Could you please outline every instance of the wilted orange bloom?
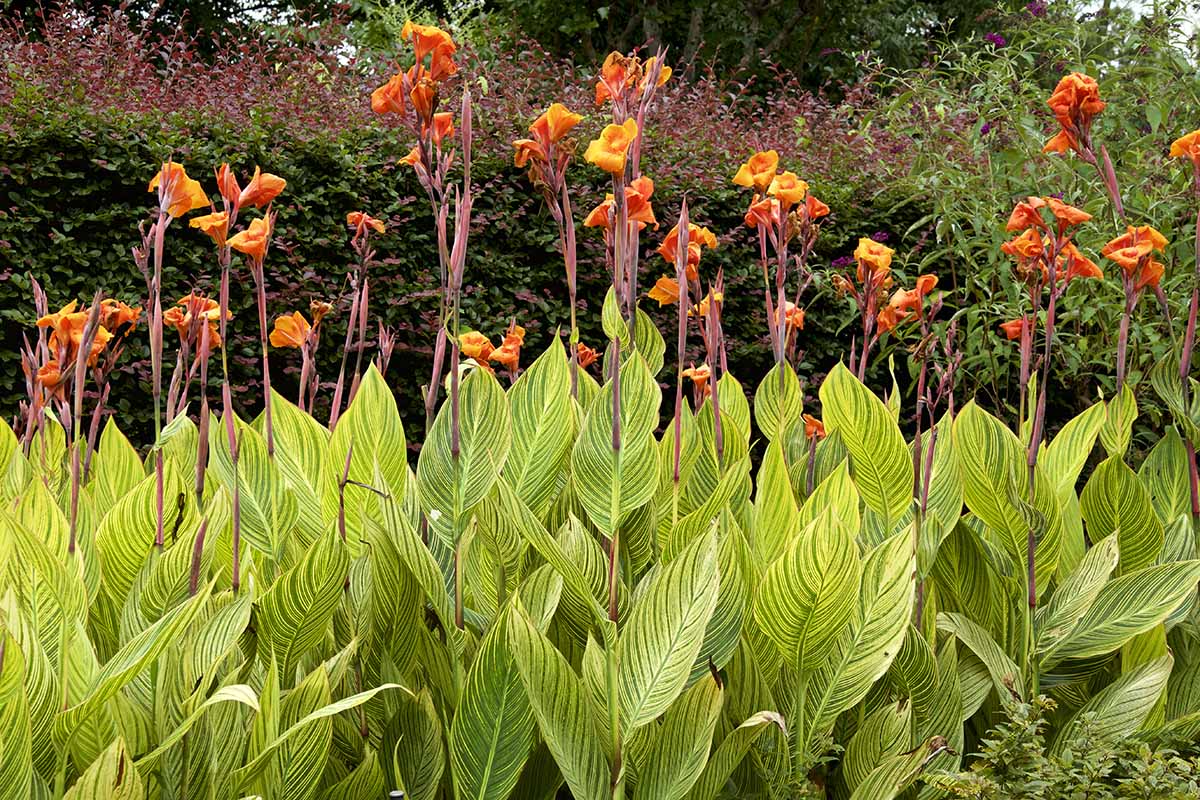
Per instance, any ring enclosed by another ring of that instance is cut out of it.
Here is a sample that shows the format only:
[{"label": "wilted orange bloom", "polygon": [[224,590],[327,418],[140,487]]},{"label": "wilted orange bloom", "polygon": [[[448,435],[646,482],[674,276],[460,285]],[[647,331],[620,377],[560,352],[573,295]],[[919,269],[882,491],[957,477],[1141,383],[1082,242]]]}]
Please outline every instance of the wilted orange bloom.
[{"label": "wilted orange bloom", "polygon": [[1007,242],[1001,244],[1001,251],[1021,261],[1029,261],[1041,256],[1044,251],[1044,245],[1041,236],[1036,228],[1029,228],[1019,236]]},{"label": "wilted orange bloom", "polygon": [[278,348],[301,348],[305,345],[311,331],[311,325],[298,310],[289,315],[280,316],[276,318],[273,329],[270,334],[269,340],[271,345]]},{"label": "wilted orange bloom", "polygon": [[268,173],[263,173],[257,165],[251,180],[240,194],[239,203],[240,207],[262,207],[268,204],[286,188],[286,181],[278,176]]},{"label": "wilted orange bloom", "polygon": [[449,112],[441,112],[433,115],[432,132],[432,139],[439,147],[444,139],[453,136],[455,131],[453,119],[453,114]]},{"label": "wilted orange bloom", "polygon": [[868,267],[875,276],[884,275],[889,272],[894,250],[869,238],[862,237],[859,242],[853,255],[858,265],[857,276],[860,282],[865,280]]},{"label": "wilted orange bloom", "polygon": [[1099,266],[1082,254],[1072,242],[1066,242],[1060,251],[1057,265],[1060,270],[1066,269],[1065,280],[1068,282],[1076,278],[1089,279],[1103,279],[1103,273]]},{"label": "wilted orange bloom", "polygon": [[[707,247],[712,250],[718,244],[716,236],[707,228],[689,223],[688,234],[687,259],[686,271],[688,280],[696,280],[698,276],[697,268],[701,258],[701,247]],[[662,243],[656,251],[669,263],[674,265],[677,253],[679,233],[677,225],[670,230]]]},{"label": "wilted orange bloom", "polygon": [[445,55],[452,55],[456,50],[456,46],[449,34],[437,27],[417,24],[408,20],[403,27],[401,33],[401,39],[410,42],[414,48],[416,59],[419,63],[427,55],[436,51],[440,48],[448,51]]},{"label": "wilted orange bloom", "polygon": [[708,384],[711,377],[711,369],[706,363],[699,366],[694,366],[683,370],[682,374],[684,377],[689,378],[700,391],[703,396],[707,396],[710,390]]},{"label": "wilted orange bloom", "polygon": [[747,162],[740,166],[733,179],[733,183],[740,186],[753,187],[757,193],[762,194],[767,193],[768,189],[775,178],[779,160],[778,153],[774,150],[769,150],[756,153],[749,158]]},{"label": "wilted orange bloom", "polygon": [[164,163],[158,174],[153,177],[148,186],[148,191],[155,192],[163,185],[163,196],[160,202],[161,209],[173,217],[179,217],[192,210],[210,205],[210,200],[199,182],[187,176],[183,165],[173,162]]},{"label": "wilted orange bloom", "polygon": [[612,174],[620,174],[624,172],[627,152],[631,144],[638,134],[638,126],[636,120],[628,119],[622,125],[610,124],[603,129],[599,138],[590,142],[585,152],[585,160]]},{"label": "wilted orange bloom", "polygon": [[810,439],[815,436],[819,439],[826,438],[826,433],[825,428],[821,420],[809,414],[806,413],[802,415],[805,425],[805,437]]},{"label": "wilted orange bloom", "polygon": [[999,324],[999,327],[1009,341],[1020,339],[1028,323],[1027,319],[1023,317]]},{"label": "wilted orange bloom", "polygon": [[333,310],[333,305],[327,301],[312,300],[310,303],[310,312],[313,318],[313,325],[315,326],[319,324],[323,318]]},{"label": "wilted orange bloom", "polygon": [[419,147],[414,146],[405,156],[400,159],[400,163],[415,167],[421,163],[421,156]]},{"label": "wilted orange bloom", "polygon": [[767,189],[768,194],[778,199],[786,206],[794,205],[803,201],[808,191],[808,184],[791,172],[782,172],[773,178]]},{"label": "wilted orange bloom", "polygon": [[826,216],[830,213],[830,209],[828,205],[811,194],[808,194],[805,199],[805,206],[807,214],[810,220],[814,220]]},{"label": "wilted orange bloom", "polygon": [[371,107],[373,112],[377,114],[393,113],[403,115],[406,109],[406,95],[404,87],[404,77],[398,73],[390,79],[386,84],[374,90],[371,95]]},{"label": "wilted orange bloom", "polygon": [[619,52],[613,51],[606,58],[602,66],[599,80],[596,85],[595,96],[595,104],[599,105],[613,97],[614,93],[622,90],[630,81],[633,77],[629,69],[634,63],[632,59]]},{"label": "wilted orange bloom", "polygon": [[576,353],[579,368],[586,369],[598,359],[599,355],[596,350],[581,342],[577,344]]},{"label": "wilted orange bloom", "polygon": [[532,161],[544,163],[549,159],[544,148],[538,141],[531,139],[516,139],[512,143],[515,150],[514,157],[514,165],[519,168],[524,168]]},{"label": "wilted orange bloom", "polygon": [[1024,201],[1020,201],[1015,205],[1006,225],[1006,230],[1011,232],[1022,231],[1031,227],[1047,227],[1039,210],[1047,204],[1041,197],[1030,197]]},{"label": "wilted orange bloom", "polygon": [[216,171],[216,178],[218,189],[223,198],[231,205],[237,203],[241,193],[241,189],[239,185],[235,174],[228,163],[223,163]]},{"label": "wilted orange bloom", "polygon": [[229,216],[228,212],[222,211],[193,218],[189,221],[189,226],[200,230],[211,238],[220,247],[225,246],[228,229],[228,222]]},{"label": "wilted orange bloom", "polygon": [[1092,219],[1092,215],[1082,210],[1061,201],[1053,197],[1045,197],[1044,201],[1060,224],[1065,227],[1077,225]]},{"label": "wilted orange bloom", "polygon": [[678,302],[680,297],[680,288],[678,283],[675,279],[668,276],[661,276],[648,293],[649,298],[658,302],[660,306],[670,305]]},{"label": "wilted orange bloom", "polygon": [[500,347],[494,349],[488,356],[488,360],[498,362],[514,372],[517,368],[525,332],[524,328],[514,322],[509,327]]},{"label": "wilted orange bloom", "polygon": [[583,119],[582,115],[571,112],[563,103],[554,103],[531,124],[529,130],[539,140],[548,143],[554,143],[559,141],[563,138]]},{"label": "wilted orange bloom", "polygon": [[418,116],[421,120],[426,121],[432,117],[437,98],[437,87],[434,81],[428,78],[420,78],[412,87],[409,97]]},{"label": "wilted orange bloom", "polygon": [[106,299],[101,301],[100,324],[107,330],[115,333],[128,326],[128,329],[124,331],[127,336],[139,319],[142,312],[142,307],[132,307],[120,301],[113,299]]},{"label": "wilted orange bloom", "polygon": [[1195,164],[1200,165],[1200,128],[1175,140],[1171,145],[1169,153],[1170,157],[1185,157],[1191,159]]},{"label": "wilted orange bloom", "polygon": [[488,337],[477,331],[469,331],[460,335],[459,340],[459,349],[462,354],[479,362],[486,362],[495,348]]},{"label": "wilted orange bloom", "polygon": [[258,218],[251,221],[249,227],[230,238],[227,243],[231,248],[249,256],[253,260],[261,262],[265,256],[272,232],[270,222],[265,218]]},{"label": "wilted orange bloom", "polygon": [[855,290],[853,284],[844,276],[840,274],[834,274],[831,279],[832,285],[839,296],[843,296],[849,294],[853,294]]},{"label": "wilted orange bloom", "polygon": [[361,236],[368,227],[380,234],[386,233],[386,226],[384,221],[370,216],[365,212],[358,211],[348,213],[346,219],[347,226],[355,230],[355,237]]},{"label": "wilted orange bloom", "polygon": [[1163,264],[1152,257],[1146,259],[1139,270],[1136,278],[1134,282],[1134,287],[1135,291],[1140,291],[1147,287],[1153,288],[1158,286],[1165,271]]}]

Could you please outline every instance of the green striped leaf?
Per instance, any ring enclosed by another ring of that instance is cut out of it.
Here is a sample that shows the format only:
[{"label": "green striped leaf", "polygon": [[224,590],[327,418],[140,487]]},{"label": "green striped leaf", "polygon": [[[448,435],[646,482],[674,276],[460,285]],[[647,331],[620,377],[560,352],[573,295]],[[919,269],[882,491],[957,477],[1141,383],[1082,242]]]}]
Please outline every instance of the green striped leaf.
[{"label": "green striped leaf", "polygon": [[276,460],[269,455],[265,438],[259,431],[239,418],[234,420],[238,439],[238,463],[235,471],[230,454],[229,443],[224,424],[210,426],[210,468],[232,496],[236,484],[239,494],[242,538],[248,545],[275,561],[282,561],[288,537],[300,516],[295,493],[289,489]]},{"label": "green striped leaf", "polygon": [[760,382],[755,395],[754,408],[755,419],[760,430],[769,441],[782,440],[787,427],[794,421],[800,418],[803,408],[803,398],[798,379],[792,367],[787,362],[773,366]]},{"label": "green striped leaf", "polygon": [[66,794],[64,800],[141,800],[147,796],[140,774],[134,765],[124,740],[118,737],[87,769]]},{"label": "green striped leaf", "polygon": [[621,632],[619,690],[622,719],[629,732],[659,717],[682,692],[703,642],[705,629],[716,605],[719,582],[715,536],[711,533],[699,538],[675,559],[648,577],[649,584],[639,592],[639,598]]},{"label": "green striped leaf", "polygon": [[1117,566],[1119,556],[1117,537],[1110,536],[1102,540],[1089,550],[1078,566],[1056,589],[1048,605],[1037,608],[1035,623],[1037,633],[1037,651],[1044,653],[1070,632],[1091,606]]},{"label": "green striped leaf", "polygon": [[118,427],[115,417],[110,417],[105,424],[92,460],[88,487],[101,508],[111,508],[119,499],[132,490],[146,476],[141,458]]},{"label": "green striped leaf", "polygon": [[1099,432],[1099,437],[1109,457],[1123,457],[1129,446],[1132,436],[1133,425],[1138,415],[1137,404],[1129,383],[1125,383],[1119,394],[1105,403],[1106,419]]},{"label": "green striped leaf", "polygon": [[613,384],[610,380],[589,408],[582,430],[572,452],[572,479],[580,501],[592,522],[607,535],[611,535],[624,515],[652,500],[657,486],[657,448],[653,432],[658,423],[658,409],[662,393],[639,355],[624,363],[620,372],[620,449],[614,452],[612,436],[613,408]]},{"label": "green striped leaf", "polygon": [[913,471],[909,449],[893,417],[884,404],[840,362],[829,374],[819,390],[825,423],[828,430],[837,431],[850,456],[850,469],[859,493],[867,506],[882,517],[888,530],[904,516],[912,503]]},{"label": "green striped leaf", "polygon": [[762,734],[773,726],[783,734],[787,734],[783,717],[773,711],[761,711],[749,717],[725,737],[709,759],[703,771],[687,796],[687,800],[715,800],[751,748]]},{"label": "green striped leaf", "polygon": [[1138,472],[1138,477],[1146,487],[1159,520],[1166,526],[1183,515],[1190,514],[1190,480],[1183,441],[1174,429],[1168,429],[1147,456]]},{"label": "green striped leaf", "polygon": [[811,671],[826,663],[834,654],[832,646],[850,622],[858,599],[862,569],[852,531],[833,518],[832,514],[824,513],[793,540],[787,550],[766,572],[755,599],[754,616],[759,627],[774,643],[790,664],[803,671]]},{"label": "green striped leaf", "polygon": [[634,800],[681,800],[687,795],[702,773],[709,755],[714,729],[722,708],[724,692],[711,676],[707,676],[691,686],[668,710],[643,761],[644,765],[640,768]]},{"label": "green striped leaf", "polygon": [[1143,725],[1154,709],[1167,685],[1173,664],[1172,656],[1166,655],[1123,674],[1103,689],[1077,711],[1066,725],[1061,727],[1051,749],[1053,753],[1060,753],[1078,731],[1086,715],[1090,720],[1090,732],[1095,742],[1113,742],[1132,735]]},{"label": "green striped leaf", "polygon": [[800,514],[789,478],[782,445],[777,441],[768,445],[758,472],[756,484],[754,538],[758,556],[762,564],[771,564],[786,550],[801,530]]},{"label": "green striped leaf", "polygon": [[459,452],[456,458],[453,452],[453,410],[450,401],[444,404],[438,414],[420,453],[417,470],[419,496],[431,529],[447,544],[455,544],[465,528],[470,510],[488,495],[505,463],[512,439],[508,402],[503,390],[493,374],[484,370],[473,370],[460,386]]},{"label": "green striped leaf", "polygon": [[933,737],[911,752],[891,756],[878,765],[857,788],[851,796],[851,800],[893,800],[913,783],[929,763],[948,748],[947,741],[941,737]]},{"label": "green striped leaf", "polygon": [[1123,575],[1105,583],[1084,615],[1069,633],[1047,648],[1041,659],[1042,669],[1046,670],[1065,659],[1081,659],[1110,653],[1134,637],[1163,622],[1171,612],[1194,595],[1200,576],[1200,561],[1194,560],[1149,567]]},{"label": "green striped leaf", "polygon": [[991,677],[996,690],[1002,694],[1009,693],[1024,697],[1024,685],[1021,671],[1013,661],[987,631],[970,619],[958,613],[942,613],[937,616],[937,629],[953,634],[983,663]]},{"label": "green striped leaf", "polygon": [[525,370],[508,392],[512,421],[512,445],[504,469],[505,478],[533,512],[542,518],[559,490],[562,475],[573,439],[573,420],[569,387],[569,366],[561,341],[556,337],[548,349]]},{"label": "green striped leaf", "polygon": [[32,748],[32,729],[25,685],[25,659],[18,642],[4,627],[0,627],[0,784],[7,799],[20,800],[29,799],[34,778]]},{"label": "green striped leaf", "polygon": [[809,677],[803,720],[804,729],[799,732],[802,743],[815,743],[827,735],[839,715],[862,700],[877,680],[886,673],[900,648],[911,616],[914,595],[913,572],[915,566],[910,532],[902,531],[874,548],[864,559],[861,582],[850,615],[850,622],[840,637],[834,641],[824,665]]},{"label": "green striped leaf", "polygon": [[884,759],[899,755],[909,750],[911,746],[912,706],[904,699],[897,703],[887,703],[868,715],[848,743],[842,761],[842,774],[851,792],[855,791]]},{"label": "green striped leaf", "polygon": [[1163,526],[1154,511],[1150,495],[1143,483],[1118,455],[1107,459],[1096,468],[1080,495],[1080,506],[1091,540],[1096,542],[1115,533],[1119,543],[1121,573],[1127,573],[1155,563],[1162,550],[1165,536]]},{"label": "green striped leaf", "polygon": [[298,514],[297,524],[309,542],[315,541],[325,529],[332,517],[326,517],[322,505],[324,496],[335,489],[333,485],[342,475],[339,471],[336,476],[330,472],[327,456],[330,436],[328,430],[290,401],[272,390],[273,427],[276,462],[283,480],[296,499]]},{"label": "green striped leaf", "polygon": [[417,800],[432,800],[439,795],[440,781],[445,768],[445,762],[441,723],[430,692],[426,687],[414,697],[405,694],[399,697],[399,708],[393,722],[400,732],[393,749],[393,763],[407,796]]},{"label": "green striped leaf", "polygon": [[529,698],[540,732],[574,797],[578,800],[606,800],[609,796],[609,769],[594,726],[582,683],[563,656],[536,628],[521,605],[517,603],[508,619],[508,639],[521,679]]},{"label": "green striped leaf", "polygon": [[309,651],[324,639],[329,624],[339,603],[349,564],[349,558],[345,546],[331,529],[310,547],[298,564],[277,579],[259,602],[259,618],[265,642],[277,661],[283,686],[290,686],[296,667]]},{"label": "green striped leaf", "polygon": [[1096,403],[1070,420],[1063,426],[1050,444],[1046,446],[1039,461],[1056,487],[1074,486],[1092,451],[1097,437],[1106,420],[1106,409],[1102,403]]}]

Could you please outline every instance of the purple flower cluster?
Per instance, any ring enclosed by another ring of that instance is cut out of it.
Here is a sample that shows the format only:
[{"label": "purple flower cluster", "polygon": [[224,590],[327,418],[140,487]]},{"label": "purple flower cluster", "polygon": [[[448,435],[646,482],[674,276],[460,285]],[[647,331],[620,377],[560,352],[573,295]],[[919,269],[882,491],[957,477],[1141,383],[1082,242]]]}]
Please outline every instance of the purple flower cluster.
[{"label": "purple flower cluster", "polygon": [[1049,5],[1043,0],[1031,0],[1025,7],[1026,10],[1031,16],[1040,18],[1045,16]]},{"label": "purple flower cluster", "polygon": [[989,32],[982,38],[987,42],[998,48],[1003,47],[1007,44],[1007,42],[1004,36],[998,33],[993,32]]}]

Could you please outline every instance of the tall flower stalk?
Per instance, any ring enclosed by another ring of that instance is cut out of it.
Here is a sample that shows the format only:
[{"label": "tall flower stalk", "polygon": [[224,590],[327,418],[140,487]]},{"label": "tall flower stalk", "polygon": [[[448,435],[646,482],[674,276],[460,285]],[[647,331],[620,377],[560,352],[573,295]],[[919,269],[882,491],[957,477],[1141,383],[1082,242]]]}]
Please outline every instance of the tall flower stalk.
[{"label": "tall flower stalk", "polygon": [[[1186,157],[1192,162],[1193,196],[1198,206],[1195,225],[1194,269],[1188,315],[1180,355],[1179,374],[1182,396],[1182,409],[1188,410],[1192,401],[1191,392],[1191,369],[1196,339],[1197,317],[1200,310],[1200,130],[1196,130],[1174,141],[1170,150],[1170,157]],[[1184,439],[1188,462],[1191,509],[1194,530],[1200,531],[1200,478],[1194,443],[1189,435]]]},{"label": "tall flower stalk", "polygon": [[[334,429],[342,412],[342,403],[347,363],[352,347],[357,350],[356,367],[351,386],[351,397],[355,393],[361,377],[361,365],[362,353],[366,346],[365,329],[368,306],[368,266],[373,260],[375,251],[371,246],[372,231],[382,235],[386,230],[386,223],[360,211],[348,213],[346,220],[347,225],[352,231],[351,246],[356,256],[356,268],[349,276],[351,291],[350,308],[342,356],[331,405],[329,420],[330,431]],[[359,340],[354,345],[356,332]]]}]

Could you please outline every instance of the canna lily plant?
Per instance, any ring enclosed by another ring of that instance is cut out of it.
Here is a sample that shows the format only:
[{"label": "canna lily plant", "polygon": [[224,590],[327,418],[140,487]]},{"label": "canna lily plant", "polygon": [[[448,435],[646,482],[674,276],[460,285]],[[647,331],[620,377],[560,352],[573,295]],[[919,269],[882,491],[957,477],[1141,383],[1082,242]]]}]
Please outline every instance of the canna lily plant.
[{"label": "canna lily plant", "polygon": [[[804,311],[768,279],[765,299],[776,366],[750,399],[729,368],[722,335],[723,274],[704,279],[703,256],[717,235],[693,222],[687,201],[658,249],[668,268],[648,294],[677,308],[676,359],[665,375],[673,413],[661,424],[666,341],[638,305],[639,233],[654,224],[650,185],[638,167],[653,90],[669,71],[654,58],[608,57],[595,93],[615,114],[585,158],[612,176],[612,200],[590,216],[605,233],[611,289],[601,310],[606,352],[557,337],[531,358],[520,323],[509,319],[500,344],[458,320],[471,186],[446,190],[441,141],[420,139],[414,164],[433,196],[446,264],[440,358],[450,349],[449,373],[421,390],[435,404],[413,469],[394,393],[415,387],[383,377],[393,338],[381,325],[377,360],[366,359],[368,238],[387,228],[361,211],[350,216],[358,258],[342,377],[352,348],[358,356],[348,395],[325,423],[311,414],[322,387],[312,360],[328,306],[281,310],[267,333],[262,270],[274,213],[236,228],[239,209],[271,200],[239,188],[227,166],[216,171],[223,207],[191,221],[217,245],[220,293],[171,287],[181,302],[162,310],[162,238],[169,220],[209,203],[168,161],[159,180],[160,206],[134,255],[149,277],[148,330],[160,382],[169,324],[177,356],[161,428],[146,452],[134,448],[113,417],[84,431],[84,406],[102,409],[110,366],[140,319],[137,309],[100,297],[53,312],[39,288],[33,298],[39,324],[24,348],[29,394],[18,429],[0,426],[0,786],[17,797],[242,798],[404,797],[584,800],[938,796],[1010,702],[1048,694],[1057,706],[1045,735],[1056,752],[1086,732],[1099,747],[1132,737],[1151,744],[1200,738],[1197,558],[1193,417],[1184,413],[1133,469],[1134,408],[1098,401],[1048,439],[1042,421],[1047,381],[1034,379],[1033,326],[1043,330],[1042,376],[1049,367],[1056,303],[1070,282],[1099,270],[1070,244],[1080,214],[1035,197],[1018,207],[1014,253],[1032,305],[1016,322],[1034,418],[1013,430],[972,400],[958,408],[953,390],[962,359],[931,274],[892,292],[891,250],[865,239],[854,278],[840,277],[863,310],[863,340],[818,385],[819,409],[807,405],[787,353]],[[208,408],[208,360],[231,343],[232,253],[236,248],[256,275],[260,340],[301,359],[297,403],[264,386],[262,415],[242,418],[225,374],[219,411]],[[432,117],[454,48],[441,30],[406,26],[417,64],[374,94],[372,107]],[[814,213],[787,174],[754,177],[779,204],[771,264],[802,277]],[[896,389],[882,400],[860,378],[879,336],[909,337],[918,381],[910,418]],[[700,336],[705,362],[685,362],[689,337]],[[463,102],[464,160],[470,160],[470,102]],[[571,224],[566,191],[555,190],[564,232]],[[1105,458],[1084,476],[1098,442]],[[450,247],[449,207],[459,211]],[[1180,390],[1156,372],[1156,388]]]}]

